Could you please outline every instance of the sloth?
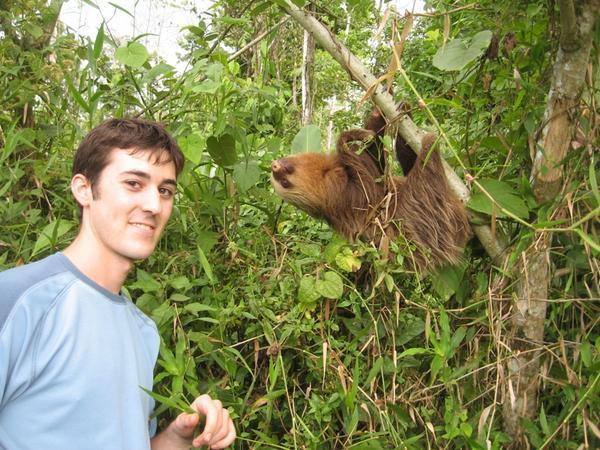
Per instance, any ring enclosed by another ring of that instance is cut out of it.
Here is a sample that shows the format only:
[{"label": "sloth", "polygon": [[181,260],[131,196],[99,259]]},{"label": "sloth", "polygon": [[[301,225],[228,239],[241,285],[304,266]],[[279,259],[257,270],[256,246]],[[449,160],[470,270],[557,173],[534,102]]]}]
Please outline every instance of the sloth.
[{"label": "sloth", "polygon": [[409,254],[408,263],[415,269],[428,271],[440,266],[460,262],[464,247],[471,234],[465,206],[449,187],[440,156],[434,145],[437,137],[432,133],[423,136],[421,153],[417,155],[399,135],[395,135],[395,153],[404,173],[403,177],[388,175],[386,153],[381,139],[386,129],[385,119],[376,107],[363,128],[342,132],[338,139],[335,153],[301,153],[275,160],[271,166],[271,182],[277,195],[315,218],[324,220],[337,232],[350,241],[360,238],[385,250],[392,238]]}]

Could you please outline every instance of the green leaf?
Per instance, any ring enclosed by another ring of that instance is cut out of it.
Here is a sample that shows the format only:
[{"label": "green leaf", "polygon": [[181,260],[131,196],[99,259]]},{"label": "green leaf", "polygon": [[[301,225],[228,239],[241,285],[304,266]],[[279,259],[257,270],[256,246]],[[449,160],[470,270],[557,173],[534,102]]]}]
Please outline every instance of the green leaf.
[{"label": "green leaf", "polygon": [[73,222],[62,219],[57,219],[45,226],[37,239],[32,252],[31,257],[32,257],[43,251],[57,244],[58,239],[70,231],[73,226]]},{"label": "green leaf", "polygon": [[144,45],[138,42],[133,42],[125,46],[117,48],[115,55],[116,59],[123,64],[134,68],[138,68],[142,66],[147,60],[149,56],[148,52]]},{"label": "green leaf", "polygon": [[211,136],[206,140],[207,149],[216,164],[223,167],[232,166],[237,162],[237,155],[235,147],[235,138],[230,134],[224,134],[219,137]]},{"label": "green leaf", "polygon": [[191,284],[187,277],[183,275],[180,275],[170,279],[168,283],[174,288],[178,290],[184,290],[188,289],[191,285]]},{"label": "green leaf", "polygon": [[581,344],[581,348],[580,348],[582,363],[583,361],[584,366],[588,368],[591,367],[593,359],[592,356],[593,352],[592,351],[592,347],[589,341],[586,341]]},{"label": "green leaf", "polygon": [[358,271],[361,267],[361,260],[355,256],[350,248],[346,247],[339,253],[335,257],[335,261],[337,266],[341,269],[347,272],[354,272]]},{"label": "green leaf", "polygon": [[215,312],[216,308],[213,307],[205,304],[196,302],[197,303],[192,303],[184,305],[184,310],[189,312],[197,316],[199,312]]},{"label": "green leaf", "polygon": [[306,125],[297,133],[292,142],[291,147],[292,153],[298,153],[312,151],[320,151],[321,147],[321,133],[319,127],[315,125]]},{"label": "green leaf", "polygon": [[44,33],[42,28],[35,24],[31,23],[24,23],[23,26],[24,30],[31,35],[34,39],[38,39],[43,36]]},{"label": "green leaf", "polygon": [[123,7],[115,3],[111,2],[109,2],[110,5],[119,10],[130,16],[130,17],[135,19],[134,15],[126,9]]},{"label": "green leaf", "polygon": [[192,133],[190,134],[179,138],[177,141],[180,147],[186,158],[190,161],[195,165],[199,164],[202,158],[203,149],[205,145],[205,141],[202,136],[196,133]]},{"label": "green leaf", "polygon": [[104,23],[103,21],[99,28],[95,39],[93,50],[93,55],[94,59],[97,59],[100,55],[102,51],[104,41],[105,37],[104,28]]},{"label": "green leaf", "polygon": [[400,328],[398,331],[398,336],[396,339],[396,345],[399,346],[403,345],[407,343],[414,338],[424,333],[425,327],[425,323],[420,317],[414,317],[410,320],[406,320],[404,324],[400,323]]},{"label": "green leaf", "polygon": [[398,359],[400,359],[408,356],[412,356],[424,354],[430,354],[432,353],[431,349],[425,348],[411,348],[404,351],[398,355]]},{"label": "green leaf", "polygon": [[579,228],[575,229],[575,230],[582,240],[586,242],[595,252],[600,252],[600,245],[591,237],[582,230]]},{"label": "green leaf", "polygon": [[239,192],[243,193],[253,186],[256,185],[260,178],[260,170],[256,161],[249,161],[247,162],[241,162],[234,166],[233,175],[234,180],[237,188]]},{"label": "green leaf", "polygon": [[444,362],[444,358],[439,355],[437,355],[432,359],[430,368],[431,372],[431,380],[433,381],[436,379],[437,375],[442,367],[443,367]]},{"label": "green leaf", "polygon": [[[524,201],[517,191],[516,191],[506,182],[493,179],[480,179],[480,184],[494,200],[498,205],[520,218],[526,219],[529,215],[529,209]],[[494,210],[497,217],[507,217],[483,192],[476,188],[468,205],[473,210],[491,215]]]},{"label": "green leaf", "polygon": [[300,281],[300,284],[298,292],[298,301],[302,304],[306,306],[310,306],[314,304],[322,296],[315,288],[315,278],[309,275],[304,275]]},{"label": "green leaf", "polygon": [[433,65],[437,68],[443,71],[457,71],[462,69],[468,64],[482,55],[484,51],[489,47],[493,33],[489,30],[485,30],[476,34],[469,42],[462,39],[453,39],[437,51],[433,59]]},{"label": "green leaf", "polygon": [[458,265],[447,265],[440,268],[435,271],[435,276],[431,277],[432,284],[435,290],[444,301],[448,300],[452,295],[456,293],[464,276],[466,265],[462,264]]},{"label": "green leaf", "polygon": [[343,282],[341,278],[337,273],[330,271],[323,273],[323,278],[316,281],[315,286],[316,290],[324,297],[331,299],[337,299],[341,297],[343,293]]},{"label": "green leaf", "polygon": [[189,413],[195,413],[191,406],[186,404],[179,396],[174,396],[170,398],[151,391],[140,386],[141,389],[153,398],[157,402],[177,411]]},{"label": "green leaf", "polygon": [[384,362],[384,358],[380,356],[375,361],[366,379],[363,384],[363,386],[368,387],[371,382],[379,372],[380,371],[382,367]]},{"label": "green leaf", "polygon": [[156,280],[147,272],[141,269],[136,269],[136,281],[130,285],[130,288],[136,289],[140,289],[144,292],[156,292],[160,290],[161,284]]},{"label": "green leaf", "polygon": [[218,89],[221,85],[221,83],[210,79],[207,79],[202,82],[196,85],[191,90],[196,93],[200,93],[215,94]]},{"label": "green leaf", "polygon": [[143,81],[147,83],[151,82],[162,75],[171,73],[175,71],[174,67],[168,64],[161,62],[153,67],[144,74]]},{"label": "green leaf", "polygon": [[597,169],[595,165],[594,157],[592,153],[591,163],[589,169],[589,174],[590,186],[593,193],[595,199],[596,207],[600,205],[600,194],[597,181],[597,177],[596,173]]},{"label": "green leaf", "polygon": [[212,268],[205,255],[201,247],[199,246],[197,247],[198,257],[200,262],[211,284],[215,284],[215,279],[213,273]]},{"label": "green leaf", "polygon": [[90,107],[75,86],[72,80],[69,75],[65,74],[65,80],[67,84],[68,89],[71,93],[76,102],[87,112],[90,113]]},{"label": "green leaf", "polygon": [[453,336],[452,337],[450,344],[450,348],[452,351],[456,350],[463,340],[466,334],[467,329],[464,327],[459,327],[455,332]]}]

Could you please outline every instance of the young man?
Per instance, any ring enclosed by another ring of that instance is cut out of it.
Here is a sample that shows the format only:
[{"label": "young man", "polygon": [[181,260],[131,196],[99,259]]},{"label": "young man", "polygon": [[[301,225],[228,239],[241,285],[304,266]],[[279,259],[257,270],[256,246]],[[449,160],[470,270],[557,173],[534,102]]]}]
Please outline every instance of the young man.
[{"label": "young man", "polygon": [[[155,325],[120,292],[134,261],[148,257],[154,249],[172,211],[177,177],[183,166],[183,155],[172,137],[158,124],[141,120],[114,119],[103,123],[85,137],[75,155],[71,190],[82,211],[81,227],[74,241],[64,250],[40,261],[0,273],[0,449],[97,450],[187,449],[207,444],[212,449],[226,448],[235,438],[235,429],[226,409],[207,395],[199,396],[191,405],[196,414],[181,413],[164,431],[154,436],[156,421],[150,419],[154,405],[152,398],[141,388],[152,390],[153,372],[159,348],[159,335]],[[193,436],[201,415],[205,422],[203,433]]]}]

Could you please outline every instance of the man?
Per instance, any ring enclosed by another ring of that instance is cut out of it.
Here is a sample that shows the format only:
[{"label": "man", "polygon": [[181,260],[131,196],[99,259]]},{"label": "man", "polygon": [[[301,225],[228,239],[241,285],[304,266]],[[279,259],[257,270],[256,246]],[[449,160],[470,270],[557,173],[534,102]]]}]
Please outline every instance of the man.
[{"label": "man", "polygon": [[[136,260],[147,258],[153,251],[172,211],[177,177],[183,166],[183,155],[172,137],[158,124],[141,120],[112,119],[100,125],[84,138],[75,156],[71,190],[82,211],[80,229],[74,241],[64,250],[40,261],[0,273],[0,448],[14,450],[36,449],[69,450],[96,449],[100,450],[183,449],[207,445],[212,449],[226,448],[235,438],[235,430],[227,411],[218,400],[202,395],[191,404],[195,414],[182,413],[163,431],[155,436],[156,421],[150,419],[154,405],[153,399],[141,388],[151,390],[160,337],[155,325],[120,292],[127,275]],[[206,420],[202,434],[193,436],[201,416]]]}]

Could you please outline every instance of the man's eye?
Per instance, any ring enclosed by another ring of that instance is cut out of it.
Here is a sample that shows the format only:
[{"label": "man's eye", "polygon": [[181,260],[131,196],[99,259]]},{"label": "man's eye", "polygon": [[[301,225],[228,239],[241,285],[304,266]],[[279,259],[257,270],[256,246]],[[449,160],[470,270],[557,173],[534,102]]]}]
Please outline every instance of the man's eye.
[{"label": "man's eye", "polygon": [[125,182],[128,185],[133,188],[137,188],[141,187],[141,185],[138,181],[134,180],[129,180]]},{"label": "man's eye", "polygon": [[167,198],[170,198],[174,196],[175,194],[173,190],[166,188],[161,188],[160,190],[159,188],[159,192],[163,197]]}]

